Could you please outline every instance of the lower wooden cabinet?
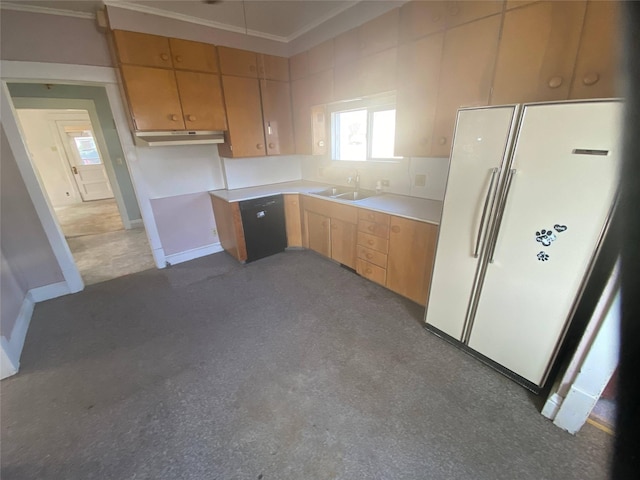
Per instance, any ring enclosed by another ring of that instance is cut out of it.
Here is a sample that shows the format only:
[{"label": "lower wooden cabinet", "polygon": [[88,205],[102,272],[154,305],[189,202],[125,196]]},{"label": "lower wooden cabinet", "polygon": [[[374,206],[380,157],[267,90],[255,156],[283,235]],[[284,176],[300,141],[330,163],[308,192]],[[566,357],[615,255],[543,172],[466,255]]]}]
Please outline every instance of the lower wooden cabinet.
[{"label": "lower wooden cabinet", "polygon": [[390,222],[389,245],[387,266],[386,287],[393,291],[422,305],[426,305],[431,275],[434,259],[438,227],[428,223],[392,216]]},{"label": "lower wooden cabinet", "polygon": [[247,259],[247,253],[241,214],[238,202],[228,202],[217,197],[211,196],[216,226],[220,242],[225,251],[226,251],[239,261],[244,263]]},{"label": "lower wooden cabinet", "polygon": [[328,216],[323,215],[309,211],[304,212],[305,219],[307,244],[308,248],[326,257],[331,257],[331,239],[330,220]]},{"label": "lower wooden cabinet", "polygon": [[351,268],[355,269],[356,265],[356,242],[357,226],[358,225],[334,218],[330,218],[331,238],[331,258],[336,261]]},{"label": "lower wooden cabinet", "polygon": [[299,194],[284,194],[284,200],[285,216],[287,239],[287,243],[288,247],[303,247],[302,234],[302,218]]}]

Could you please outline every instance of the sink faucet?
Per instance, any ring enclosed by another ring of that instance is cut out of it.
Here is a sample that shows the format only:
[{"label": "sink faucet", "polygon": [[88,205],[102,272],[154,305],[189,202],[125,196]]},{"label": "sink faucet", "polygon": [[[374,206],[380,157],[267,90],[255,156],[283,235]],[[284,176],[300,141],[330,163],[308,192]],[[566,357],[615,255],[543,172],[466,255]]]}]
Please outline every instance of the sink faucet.
[{"label": "sink faucet", "polygon": [[348,184],[354,183],[354,187],[356,191],[358,191],[360,186],[360,178],[359,174],[357,170],[355,170],[355,176],[349,176],[347,180]]}]

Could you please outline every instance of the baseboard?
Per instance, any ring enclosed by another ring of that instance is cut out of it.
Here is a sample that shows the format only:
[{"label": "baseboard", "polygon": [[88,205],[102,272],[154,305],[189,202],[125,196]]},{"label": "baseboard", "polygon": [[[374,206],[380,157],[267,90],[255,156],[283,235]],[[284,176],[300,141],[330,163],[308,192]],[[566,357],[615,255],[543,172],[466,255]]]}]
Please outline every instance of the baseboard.
[{"label": "baseboard", "polygon": [[133,229],[134,228],[139,228],[144,227],[144,224],[142,219],[138,219],[136,220],[129,220],[129,228]]},{"label": "baseboard", "polygon": [[551,420],[554,420],[562,404],[563,398],[557,393],[553,393],[547,400],[542,410],[542,415]]},{"label": "baseboard", "polygon": [[52,299],[72,293],[66,281],[56,283],[30,289],[27,295],[30,297],[33,302],[39,302]]},{"label": "baseboard", "polygon": [[166,255],[165,259],[169,264],[173,265],[188,261],[215,253],[222,252],[223,249],[220,243],[216,243],[177,253],[169,255]]},{"label": "baseboard", "polygon": [[9,339],[3,336],[1,338],[1,345],[2,349],[1,360],[2,362],[0,376],[2,379],[17,373],[19,368],[19,362],[34,308],[35,302],[29,292],[25,297],[17,317]]}]

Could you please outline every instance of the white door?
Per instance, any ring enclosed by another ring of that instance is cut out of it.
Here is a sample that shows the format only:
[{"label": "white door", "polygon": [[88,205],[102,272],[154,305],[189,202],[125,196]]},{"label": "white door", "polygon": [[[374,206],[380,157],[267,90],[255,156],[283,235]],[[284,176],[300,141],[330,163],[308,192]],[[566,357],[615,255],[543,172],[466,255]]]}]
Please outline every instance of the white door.
[{"label": "white door", "polygon": [[496,244],[493,263],[489,263],[469,341],[470,347],[537,385],[544,383],[548,368],[555,355],[557,346],[562,339],[574,302],[590,263],[612,205],[617,186],[617,173],[620,156],[620,141],[622,104],[615,102],[592,102],[588,103],[535,105],[525,107],[519,136],[515,147],[513,166],[515,170]]},{"label": "white door", "polygon": [[66,152],[74,178],[83,201],[98,200],[114,197],[107,175],[103,160],[97,147],[93,130],[89,123],[81,121],[59,121],[56,124]]},{"label": "white door", "polygon": [[439,233],[429,300],[427,304],[426,322],[456,339],[461,340],[466,316],[484,238],[484,230],[489,223],[491,206],[501,175],[501,169],[511,130],[516,107],[505,107],[469,110],[461,110],[458,114],[455,135]]}]

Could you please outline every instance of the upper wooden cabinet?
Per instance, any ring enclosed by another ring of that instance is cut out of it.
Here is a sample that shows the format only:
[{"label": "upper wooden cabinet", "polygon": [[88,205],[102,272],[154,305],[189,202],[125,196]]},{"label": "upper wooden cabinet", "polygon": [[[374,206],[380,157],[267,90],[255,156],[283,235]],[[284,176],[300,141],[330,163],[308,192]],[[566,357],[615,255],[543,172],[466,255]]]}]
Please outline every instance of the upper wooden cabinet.
[{"label": "upper wooden cabinet", "polygon": [[219,75],[194,72],[175,71],[176,79],[181,102],[184,122],[186,129],[191,130],[211,130],[222,131],[227,129],[226,116],[221,84]]},{"label": "upper wooden cabinet", "polygon": [[258,80],[250,78],[223,75],[222,79],[228,123],[228,131],[225,136],[225,143],[218,146],[221,155],[229,157],[251,157],[262,156],[266,155],[260,92]]},{"label": "upper wooden cabinet", "polygon": [[419,38],[423,36],[445,30],[445,1],[419,1],[415,0],[404,4],[400,10],[400,41],[405,42]]},{"label": "upper wooden cabinet", "polygon": [[504,18],[504,23],[497,61],[491,104],[517,103],[535,101],[563,100],[568,98],[585,12],[586,1],[544,1],[507,11]]},{"label": "upper wooden cabinet", "polygon": [[258,54],[257,58],[259,79],[274,80],[288,82],[290,77],[289,74],[289,63],[288,58],[263,54]]},{"label": "upper wooden cabinet", "polygon": [[333,68],[334,64],[334,45],[333,38],[320,44],[312,48],[308,51],[309,67],[309,73],[313,74]]},{"label": "upper wooden cabinet", "polygon": [[360,52],[363,57],[396,46],[398,42],[399,14],[399,9],[395,8],[384,14],[379,16],[360,26],[359,31]]},{"label": "upper wooden cabinet", "polygon": [[196,71],[212,73],[218,73],[218,61],[216,49],[214,45],[174,38],[170,38],[169,41],[173,62],[174,69]]},{"label": "upper wooden cabinet", "polygon": [[447,30],[445,35],[438,92],[438,98],[431,153],[434,156],[449,156],[457,109],[463,106],[480,106],[488,104],[498,42],[501,20],[500,16],[493,16]]},{"label": "upper wooden cabinet", "polygon": [[444,37],[444,33],[439,33],[402,45],[398,51],[398,64],[396,110],[395,151],[396,156],[421,156],[426,157],[431,155],[432,139],[438,94],[438,87],[440,75],[440,67]]},{"label": "upper wooden cabinet", "polygon": [[341,65],[352,63],[358,59],[360,55],[360,44],[359,40],[358,29],[352,29],[341,34],[334,38],[334,67]]},{"label": "upper wooden cabinet", "polygon": [[262,112],[263,116],[264,132],[266,143],[266,153],[270,155],[291,154],[295,153],[293,127],[291,109],[291,102],[290,87],[288,82],[281,82],[269,80],[260,80],[260,86],[262,101]]},{"label": "upper wooden cabinet", "polygon": [[254,52],[227,47],[218,47],[218,52],[220,63],[220,69],[222,74],[227,75],[234,75],[254,78],[258,78],[257,54]]},{"label": "upper wooden cabinet", "polygon": [[294,125],[295,145],[296,153],[307,155],[312,153],[311,134],[311,118],[309,113],[311,106],[310,100],[312,92],[312,79],[309,77],[291,81],[292,112]]},{"label": "upper wooden cabinet", "polygon": [[506,9],[508,10],[526,5],[533,3],[540,0],[507,0],[506,3]]},{"label": "upper wooden cabinet", "polygon": [[292,81],[307,77],[309,74],[309,55],[307,50],[303,52],[289,58],[290,78]]},{"label": "upper wooden cabinet", "polygon": [[370,95],[394,90],[396,86],[396,76],[397,48],[394,47],[368,56],[361,59],[359,67],[359,76],[358,81],[360,95]]},{"label": "upper wooden cabinet", "polygon": [[586,13],[574,75],[574,79],[571,88],[569,98],[573,99],[590,98],[606,98],[620,96],[617,73],[620,56],[619,2],[611,1],[592,1],[588,3]]},{"label": "upper wooden cabinet", "polygon": [[135,129],[140,131],[163,130],[181,130],[185,129],[182,109],[174,72],[173,70],[132,65],[121,65],[121,73]]},{"label": "upper wooden cabinet", "polygon": [[168,38],[160,36],[120,30],[114,30],[113,35],[118,61],[124,64],[143,66],[173,68],[172,57]]},{"label": "upper wooden cabinet", "polygon": [[302,236],[302,211],[300,199],[300,195],[296,194],[283,194],[284,200],[285,218],[287,237],[287,247],[303,247]]},{"label": "upper wooden cabinet", "polygon": [[392,216],[390,222],[388,256],[387,263],[386,287],[422,305],[426,305],[436,246],[438,227],[435,225],[399,217]]},{"label": "upper wooden cabinet", "polygon": [[453,27],[459,25],[495,14],[501,13],[503,8],[503,0],[462,1],[450,0],[445,3],[445,21],[447,28]]}]

